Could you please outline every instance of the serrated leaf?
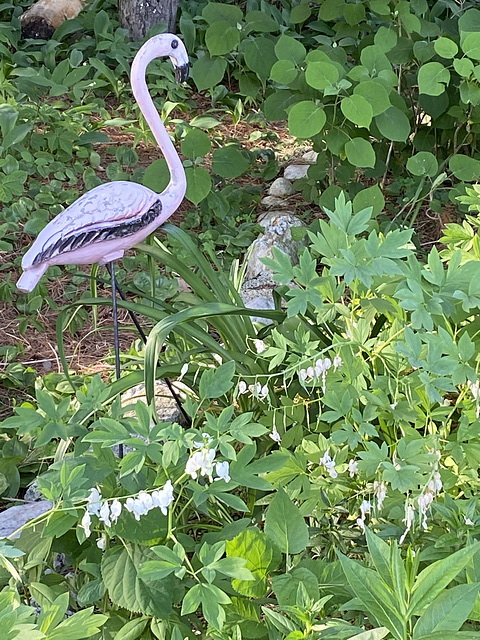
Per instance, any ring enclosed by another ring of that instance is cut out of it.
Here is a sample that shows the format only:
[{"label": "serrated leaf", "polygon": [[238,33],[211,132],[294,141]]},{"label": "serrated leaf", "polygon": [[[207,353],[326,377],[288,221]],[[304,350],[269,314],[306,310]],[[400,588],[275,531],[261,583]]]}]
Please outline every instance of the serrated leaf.
[{"label": "serrated leaf", "polygon": [[102,577],[108,592],[109,597],[115,605],[123,607],[132,612],[155,616],[164,619],[168,618],[172,609],[172,603],[173,579],[168,576],[157,582],[145,582],[139,577],[138,572],[140,565],[144,562],[158,558],[150,549],[129,543],[125,543],[121,546],[115,547],[106,551],[102,558],[101,567]]}]

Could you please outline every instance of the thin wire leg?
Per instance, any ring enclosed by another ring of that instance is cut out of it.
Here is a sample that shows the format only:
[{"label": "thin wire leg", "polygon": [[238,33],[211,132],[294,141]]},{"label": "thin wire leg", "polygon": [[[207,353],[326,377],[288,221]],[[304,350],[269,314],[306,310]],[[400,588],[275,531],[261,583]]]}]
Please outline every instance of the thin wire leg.
[{"label": "thin wire leg", "polygon": [[[118,324],[117,297],[117,284],[115,276],[114,263],[113,261],[109,263],[108,269],[111,275],[112,301],[112,308],[114,328],[114,346],[115,358],[116,380],[120,379],[121,374],[120,361],[119,329]],[[123,444],[119,444],[119,458],[123,460],[124,454],[124,449]]]},{"label": "thin wire leg", "polygon": [[[187,425],[191,427],[191,421],[190,417],[186,412],[172,384],[168,378],[163,378],[169,390],[185,420]],[[107,268],[112,277],[112,291],[115,290],[119,294],[123,301],[126,301],[126,297],[123,291],[119,285],[114,273],[113,263],[110,263]],[[147,337],[141,326],[137,317],[133,311],[127,309],[127,311],[137,330],[143,343],[147,344]],[[116,299],[115,301],[115,309],[116,307]]]}]

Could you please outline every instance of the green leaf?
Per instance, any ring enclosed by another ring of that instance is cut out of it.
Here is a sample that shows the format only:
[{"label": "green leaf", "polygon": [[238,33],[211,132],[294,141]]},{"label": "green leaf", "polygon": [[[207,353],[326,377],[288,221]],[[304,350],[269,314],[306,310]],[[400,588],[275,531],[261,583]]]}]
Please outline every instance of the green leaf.
[{"label": "green leaf", "polygon": [[294,63],[297,64],[301,63],[304,59],[306,54],[306,50],[303,44],[294,38],[293,37],[282,34],[275,44],[274,50],[278,60],[289,60]]},{"label": "green leaf", "polygon": [[280,27],[279,23],[262,11],[253,10],[246,13],[245,18],[246,25],[245,30],[246,33],[257,32],[277,32]]},{"label": "green leaf", "polygon": [[181,150],[183,155],[195,161],[198,158],[206,156],[211,151],[211,141],[209,136],[203,131],[199,129],[192,129],[187,134],[181,143]]},{"label": "green leaf", "polygon": [[463,39],[462,37],[461,45],[462,49],[467,56],[471,59],[480,60],[480,33],[476,32],[472,32],[467,34]]},{"label": "green leaf", "polygon": [[373,617],[379,624],[387,627],[396,640],[404,640],[406,634],[405,621],[398,616],[398,606],[394,595],[386,583],[382,580],[377,572],[365,567],[358,562],[348,558],[339,552],[337,552],[345,575],[356,597],[363,605],[368,615]]},{"label": "green leaf", "polygon": [[147,187],[158,193],[162,192],[168,185],[170,177],[170,173],[166,162],[164,158],[160,158],[153,161],[146,169],[143,177],[142,184]]},{"label": "green leaf", "polygon": [[307,100],[298,103],[292,106],[288,113],[288,121],[289,131],[291,135],[301,138],[309,138],[314,136],[322,130],[326,122],[326,117],[325,112],[312,101]]},{"label": "green leaf", "polygon": [[141,636],[145,629],[149,621],[149,618],[144,617],[140,618],[136,618],[127,622],[115,636],[115,640],[135,640]]},{"label": "green leaf", "polygon": [[309,534],[308,527],[298,508],[291,500],[283,489],[279,487],[267,510],[265,518],[265,533],[283,553],[294,554],[299,553],[305,549],[309,539]]},{"label": "green leaf", "polygon": [[375,122],[381,134],[389,140],[400,142],[405,142],[410,134],[410,123],[408,117],[401,110],[393,106],[381,114],[375,117]]},{"label": "green leaf", "polygon": [[172,609],[173,585],[172,578],[168,576],[160,581],[154,583],[150,582],[146,583],[137,575],[141,563],[158,558],[150,549],[125,542],[122,546],[112,548],[106,551],[102,558],[101,567],[102,578],[108,591],[109,597],[114,604],[136,613],[141,613],[165,619],[170,615]]},{"label": "green leaf", "polygon": [[302,585],[313,602],[319,600],[319,587],[317,577],[308,569],[304,567],[296,567],[291,572],[275,576],[272,581],[272,588],[276,595],[279,606],[294,606],[297,602],[297,595],[299,586]]},{"label": "green leaf", "polygon": [[345,145],[345,152],[348,160],[352,165],[360,167],[375,167],[376,157],[375,152],[371,143],[363,138],[355,138],[348,141]]},{"label": "green leaf", "polygon": [[208,55],[204,55],[204,56],[196,60],[191,69],[191,75],[199,91],[212,88],[221,82],[224,76],[227,65],[227,59],[220,57],[212,58]]},{"label": "green leaf", "polygon": [[407,159],[407,170],[414,175],[419,176],[427,176],[431,177],[435,176],[438,171],[438,162],[434,155],[430,152],[422,151]]},{"label": "green leaf", "polygon": [[273,558],[273,547],[264,532],[256,529],[247,529],[239,534],[231,540],[227,540],[226,545],[226,553],[227,557],[239,557],[246,560],[245,568],[249,570],[253,576],[254,580],[249,580],[233,579],[232,584],[233,588],[239,593],[248,597],[257,598],[263,597],[267,594],[268,588],[266,575]]},{"label": "green leaf", "polygon": [[438,62],[429,62],[421,66],[418,75],[418,80],[419,92],[425,94],[433,96],[438,96],[445,92],[446,87],[449,83],[450,79],[450,72],[444,65]]},{"label": "green leaf", "polygon": [[426,609],[415,625],[413,635],[414,640],[421,636],[440,631],[458,631],[471,613],[480,590],[480,583],[472,584],[461,584],[446,590],[437,597]]},{"label": "green leaf", "polygon": [[271,68],[277,59],[274,48],[274,44],[270,39],[258,37],[254,39],[247,41],[243,48],[245,62],[248,68],[257,74],[262,81],[266,81],[269,77]]},{"label": "green leaf", "polygon": [[243,174],[249,167],[249,162],[239,149],[236,144],[229,144],[214,151],[212,159],[212,171],[224,178],[236,178]]},{"label": "green leaf", "polygon": [[456,154],[449,159],[449,168],[457,179],[464,181],[472,181],[480,179],[480,161],[474,158],[461,154]]},{"label": "green leaf", "polygon": [[454,41],[449,38],[445,37],[439,37],[434,43],[434,48],[436,53],[443,58],[448,59],[454,58],[458,51],[458,46]]},{"label": "green leaf", "polygon": [[411,602],[408,613],[411,615],[419,615],[423,608],[433,602],[453,579],[471,560],[480,547],[480,543],[474,543],[426,567],[418,576],[413,586]]},{"label": "green leaf", "polygon": [[205,168],[196,166],[194,167],[188,167],[185,171],[187,182],[187,187],[185,197],[194,204],[197,205],[208,196],[211,190],[212,183],[211,176]]},{"label": "green leaf", "polygon": [[384,209],[385,201],[382,190],[380,189],[379,185],[375,184],[370,187],[363,189],[357,193],[353,200],[353,208],[355,212],[360,211],[368,207],[373,207],[372,215],[378,215]]},{"label": "green leaf", "polygon": [[354,94],[363,96],[368,101],[372,108],[372,115],[376,116],[386,111],[391,105],[388,91],[387,90],[382,83],[372,80],[365,80],[357,85],[354,90]]},{"label": "green leaf", "polygon": [[215,22],[226,21],[231,25],[236,27],[237,23],[241,23],[243,19],[243,14],[241,9],[238,6],[221,3],[210,2],[202,9],[202,16],[204,20],[210,24],[214,24]]},{"label": "green leaf", "polygon": [[219,21],[211,24],[208,28],[205,35],[205,42],[211,56],[219,56],[227,54],[234,50],[240,41],[240,34],[236,25],[232,26],[226,21]]},{"label": "green leaf", "polygon": [[373,110],[369,101],[361,95],[357,94],[354,94],[345,98],[341,102],[341,110],[346,118],[358,126],[367,128],[370,126],[373,116]]},{"label": "green leaf", "polygon": [[296,65],[292,61],[288,60],[278,60],[272,67],[270,72],[270,76],[272,80],[281,84],[287,85],[294,81],[298,75],[298,71]]},{"label": "green leaf", "polygon": [[210,398],[211,399],[220,397],[229,391],[234,385],[233,377],[235,373],[235,363],[233,360],[223,364],[218,367],[206,369],[202,374],[199,385],[199,394],[202,399]]},{"label": "green leaf", "polygon": [[336,65],[323,61],[310,61],[308,64],[305,74],[305,79],[310,86],[321,91],[332,85],[336,84],[339,79],[339,71]]}]

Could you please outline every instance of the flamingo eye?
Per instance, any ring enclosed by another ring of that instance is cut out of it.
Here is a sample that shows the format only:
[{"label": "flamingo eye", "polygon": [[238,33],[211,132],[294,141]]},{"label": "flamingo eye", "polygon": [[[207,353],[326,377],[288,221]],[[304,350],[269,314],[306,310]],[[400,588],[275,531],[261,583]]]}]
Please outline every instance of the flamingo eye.
[{"label": "flamingo eye", "polygon": [[172,49],[176,49],[178,46],[178,40],[173,40],[171,43],[171,45]]}]

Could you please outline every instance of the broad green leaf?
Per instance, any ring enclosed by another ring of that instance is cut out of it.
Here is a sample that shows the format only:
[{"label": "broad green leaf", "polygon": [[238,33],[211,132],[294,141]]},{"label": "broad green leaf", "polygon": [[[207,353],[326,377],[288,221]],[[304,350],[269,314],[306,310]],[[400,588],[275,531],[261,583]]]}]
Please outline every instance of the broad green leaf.
[{"label": "broad green leaf", "polygon": [[437,597],[426,609],[415,625],[413,636],[414,640],[418,637],[440,631],[458,631],[467,619],[473,608],[480,590],[480,583],[472,584],[461,584],[446,590]]},{"label": "broad green leaf", "polygon": [[196,166],[186,168],[185,172],[187,181],[187,187],[185,197],[194,204],[197,205],[208,196],[211,190],[212,183],[211,176],[205,168]]},{"label": "broad green leaf", "polygon": [[290,36],[282,34],[275,44],[274,50],[278,60],[289,60],[294,63],[298,64],[304,60],[306,54],[306,50],[303,44],[298,40]]},{"label": "broad green leaf", "polygon": [[280,27],[279,23],[272,18],[261,11],[254,10],[246,13],[245,18],[246,25],[245,30],[246,33],[257,32],[277,32]]},{"label": "broad green leaf", "polygon": [[165,619],[170,615],[172,609],[173,585],[172,578],[168,576],[154,583],[150,582],[146,583],[137,575],[141,563],[158,558],[150,549],[125,542],[122,546],[118,546],[106,551],[102,558],[101,567],[102,577],[108,592],[109,597],[114,604],[125,608],[129,611],[154,616]]},{"label": "broad green leaf", "polygon": [[209,153],[211,149],[211,145],[210,136],[200,129],[192,129],[187,134],[181,143],[181,149],[183,154],[190,159],[195,160],[200,157],[203,157]]},{"label": "broad green leaf", "polygon": [[379,185],[375,184],[370,187],[363,189],[357,193],[353,200],[353,208],[356,213],[368,207],[373,207],[373,216],[378,215],[383,209],[385,205],[385,201],[382,190],[380,189]]},{"label": "broad green leaf", "polygon": [[319,61],[309,62],[305,73],[305,79],[309,85],[315,89],[323,91],[328,87],[335,84],[339,79],[339,70],[335,65],[329,62]]},{"label": "broad green leaf", "polygon": [[454,59],[453,64],[454,68],[457,73],[463,77],[468,78],[473,74],[474,70],[474,64],[470,59],[466,58],[459,59]]},{"label": "broad green leaf", "polygon": [[449,159],[449,168],[457,179],[464,181],[472,181],[480,179],[480,161],[474,158],[461,154],[456,154]]},{"label": "broad green leaf", "polygon": [[372,108],[372,115],[376,116],[384,112],[391,106],[389,94],[383,84],[377,81],[370,80],[366,80],[361,82],[355,87],[354,92],[355,95],[360,95],[368,101]]},{"label": "broad green leaf", "polygon": [[225,394],[232,388],[234,383],[233,378],[235,371],[235,362],[232,360],[217,367],[204,370],[201,376],[199,386],[199,394],[202,399],[210,398],[208,399],[218,398]]},{"label": "broad green leaf", "polygon": [[270,76],[272,80],[281,84],[287,85],[294,81],[298,75],[298,71],[296,65],[292,61],[283,59],[277,61],[272,67],[270,72]]},{"label": "broad green leaf", "polygon": [[158,193],[163,191],[169,183],[170,175],[168,167],[164,158],[160,158],[153,161],[146,169],[143,177],[142,184],[147,187]]},{"label": "broad green leaf", "polygon": [[325,112],[312,101],[307,100],[298,103],[292,106],[288,114],[288,121],[289,131],[291,135],[301,138],[309,138],[314,136],[322,130],[326,122],[326,117]]},{"label": "broad green leaf", "polygon": [[290,14],[290,20],[292,24],[299,24],[304,22],[310,17],[311,13],[311,9],[307,3],[303,3],[293,7]]},{"label": "broad green leaf", "polygon": [[434,42],[434,46],[435,52],[443,58],[448,59],[454,58],[458,51],[458,46],[454,41],[449,38],[445,37],[440,37]]},{"label": "broad green leaf", "polygon": [[319,587],[317,577],[308,569],[304,567],[297,567],[290,572],[275,576],[272,581],[272,588],[276,595],[280,606],[294,606],[297,602],[297,594],[299,586],[302,585],[313,602],[319,600]]},{"label": "broad green leaf", "polygon": [[266,81],[269,77],[271,68],[277,59],[274,49],[274,44],[270,39],[258,37],[254,39],[247,41],[243,48],[245,62],[248,68],[255,72],[262,81]]},{"label": "broad green leaf", "polygon": [[236,144],[229,144],[214,151],[212,159],[212,171],[224,178],[236,178],[243,174],[248,168],[250,163],[242,153]]},{"label": "broad green leaf", "polygon": [[462,37],[461,46],[463,51],[468,58],[476,60],[480,60],[480,33],[476,32],[472,32],[467,34],[463,39]]},{"label": "broad green leaf", "polygon": [[433,96],[439,96],[444,92],[450,80],[450,72],[444,65],[438,62],[428,62],[420,67],[418,75],[418,80],[419,92],[422,93]]},{"label": "broad green leaf", "polygon": [[208,55],[204,55],[204,56],[196,60],[191,69],[191,75],[197,87],[198,91],[202,91],[213,87],[221,82],[224,76],[227,65],[227,59],[220,57],[212,58]]},{"label": "broad green leaf", "polygon": [[455,577],[471,560],[480,547],[480,543],[474,543],[428,566],[420,573],[415,581],[412,591],[412,596],[409,611],[410,615],[412,614],[419,615],[423,608],[430,604],[446,587]]},{"label": "broad green leaf", "polygon": [[341,110],[346,118],[358,126],[367,128],[370,126],[373,116],[373,110],[369,100],[358,94],[354,94],[345,98],[341,102]]},{"label": "broad green leaf", "polygon": [[408,117],[401,110],[396,107],[392,106],[384,112],[375,117],[375,122],[381,134],[389,140],[400,142],[405,142],[410,134],[410,123]]},{"label": "broad green leaf", "polygon": [[394,28],[388,28],[382,25],[376,32],[374,37],[374,41],[375,45],[378,49],[384,53],[391,51],[397,44],[398,40],[398,36]]},{"label": "broad green leaf", "polygon": [[210,24],[222,21],[226,21],[231,25],[236,27],[237,24],[242,22],[243,18],[242,10],[238,6],[222,3],[214,2],[210,2],[202,9],[202,18]]},{"label": "broad green leaf", "polygon": [[427,176],[431,177],[435,176],[438,171],[438,162],[434,155],[430,152],[422,151],[407,159],[407,170],[414,175],[419,176]]},{"label": "broad green leaf", "polygon": [[363,167],[375,167],[376,157],[375,152],[371,143],[367,140],[363,138],[355,138],[348,141],[345,145],[345,150],[348,161],[354,166]]},{"label": "broad green leaf", "polygon": [[308,527],[298,508],[291,500],[285,491],[280,486],[267,510],[265,518],[265,533],[283,553],[294,554],[299,553],[305,549],[309,539]]},{"label": "broad green leaf", "polygon": [[240,41],[240,34],[235,24],[233,27],[227,21],[219,21],[211,24],[208,28],[205,35],[205,42],[211,56],[219,56],[227,54],[234,50]]},{"label": "broad green leaf", "polygon": [[238,534],[234,539],[226,541],[226,553],[227,557],[240,557],[246,560],[245,568],[249,569],[255,580],[249,580],[233,579],[232,584],[233,588],[239,593],[246,596],[256,598],[265,596],[268,590],[266,578],[266,575],[273,558],[273,549],[271,544],[264,532],[256,529],[248,529]]}]

